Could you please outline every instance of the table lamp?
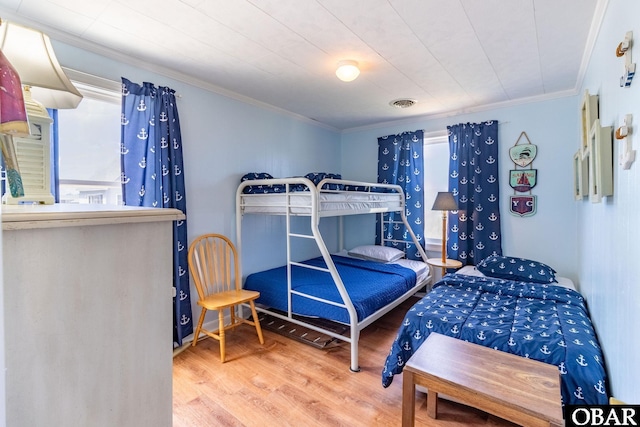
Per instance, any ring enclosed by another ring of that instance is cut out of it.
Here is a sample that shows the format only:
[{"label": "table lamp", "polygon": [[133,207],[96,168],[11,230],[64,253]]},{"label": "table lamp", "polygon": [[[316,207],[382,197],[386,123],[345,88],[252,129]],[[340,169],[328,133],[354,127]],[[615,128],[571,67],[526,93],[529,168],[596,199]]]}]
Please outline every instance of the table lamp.
[{"label": "table lamp", "polygon": [[31,137],[14,138],[17,159],[21,165],[21,174],[25,192],[24,196],[17,199],[11,194],[6,199],[7,203],[15,204],[25,202],[53,204],[54,200],[51,190],[51,146],[50,136],[52,120],[45,108],[60,109],[76,108],[83,97],[66,76],[55,55],[49,37],[39,31],[10,22],[0,21],[0,49],[18,73],[24,90],[24,98],[30,129]]},{"label": "table lamp", "polygon": [[13,137],[24,137],[29,136],[29,127],[20,77],[11,63],[0,49],[0,144],[5,166],[5,183],[9,188],[10,194],[14,197],[20,197],[24,195],[24,189],[18,164]]},{"label": "table lamp", "polygon": [[438,192],[432,208],[432,210],[442,211],[442,256],[441,260],[443,265],[446,264],[446,252],[447,230],[446,226],[447,220],[447,215],[448,211],[458,210],[458,207],[453,195],[451,192]]}]

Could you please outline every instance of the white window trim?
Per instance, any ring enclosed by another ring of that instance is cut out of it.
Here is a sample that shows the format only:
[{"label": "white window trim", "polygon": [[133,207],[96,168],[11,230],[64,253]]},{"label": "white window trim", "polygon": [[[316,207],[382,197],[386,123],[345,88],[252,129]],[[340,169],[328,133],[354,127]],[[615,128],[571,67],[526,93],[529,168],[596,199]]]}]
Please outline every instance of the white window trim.
[{"label": "white window trim", "polygon": [[66,75],[83,95],[92,98],[108,102],[119,104],[121,103],[122,84],[117,82],[75,70],[63,67]]},{"label": "white window trim", "polygon": [[[441,131],[425,132],[423,135],[423,143],[425,146],[435,144],[448,143],[448,132],[445,130]],[[437,252],[441,252],[442,246],[442,239],[426,238],[425,236],[425,247],[427,251]],[[425,200],[425,209],[428,205]]]},{"label": "white window trim", "polygon": [[445,129],[445,131],[441,131],[425,132],[423,135],[423,140],[425,145],[429,144],[444,143],[448,143],[448,133]]}]

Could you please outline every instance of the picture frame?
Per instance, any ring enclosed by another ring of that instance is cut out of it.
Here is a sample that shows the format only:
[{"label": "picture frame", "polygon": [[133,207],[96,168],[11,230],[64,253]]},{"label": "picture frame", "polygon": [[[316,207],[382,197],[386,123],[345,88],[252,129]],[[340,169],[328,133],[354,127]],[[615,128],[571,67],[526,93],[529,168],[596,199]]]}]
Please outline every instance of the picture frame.
[{"label": "picture frame", "polygon": [[588,157],[589,141],[594,121],[599,118],[598,105],[599,100],[598,95],[590,95],[588,90],[586,90],[582,100],[581,109],[581,146],[583,157],[584,158]]},{"label": "picture frame", "polygon": [[589,195],[589,159],[588,150],[586,150],[586,155],[582,153],[585,150],[578,150],[574,155],[574,161],[573,165],[574,169],[574,196],[575,200],[582,200]]},{"label": "picture frame", "polygon": [[602,197],[613,196],[613,169],[612,136],[612,126],[601,127],[599,119],[596,119],[592,127],[589,140],[589,198],[592,203],[601,203]]}]

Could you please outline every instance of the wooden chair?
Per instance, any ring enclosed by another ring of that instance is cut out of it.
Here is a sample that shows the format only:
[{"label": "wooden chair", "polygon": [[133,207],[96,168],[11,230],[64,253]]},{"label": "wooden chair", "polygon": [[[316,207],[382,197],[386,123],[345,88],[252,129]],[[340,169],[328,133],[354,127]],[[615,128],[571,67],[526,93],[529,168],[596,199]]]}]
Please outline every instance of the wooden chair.
[{"label": "wooden chair", "polygon": [[[239,271],[238,255],[235,246],[227,237],[219,234],[206,234],[198,237],[191,243],[188,253],[188,259],[189,269],[196,286],[199,298],[197,304],[203,308],[196,328],[192,345],[196,346],[201,331],[207,335],[219,340],[221,362],[225,363],[225,331],[244,323],[255,326],[261,344],[265,343],[255,307],[254,300],[260,296],[259,292],[242,289]],[[202,328],[207,310],[213,310],[218,311],[219,327],[216,331],[209,331]],[[253,321],[236,316],[236,305],[248,303],[251,309]],[[224,311],[227,307],[230,312],[230,324],[224,325]]]}]

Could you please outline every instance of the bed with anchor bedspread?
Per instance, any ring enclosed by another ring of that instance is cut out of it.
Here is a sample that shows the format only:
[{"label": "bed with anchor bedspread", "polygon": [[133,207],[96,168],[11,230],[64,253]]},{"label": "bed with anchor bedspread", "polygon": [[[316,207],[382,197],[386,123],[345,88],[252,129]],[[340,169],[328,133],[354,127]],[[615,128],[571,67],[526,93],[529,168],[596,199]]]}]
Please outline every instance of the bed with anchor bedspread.
[{"label": "bed with anchor bedspread", "polygon": [[433,290],[420,300],[408,311],[393,343],[382,372],[383,387],[388,387],[396,374],[401,373],[405,363],[432,331],[510,353],[558,366],[561,380],[561,389],[563,404],[608,404],[607,382],[602,353],[583,298],[579,293],[571,289],[546,284],[530,283],[485,277],[468,276],[459,274],[449,274],[433,286]]}]

